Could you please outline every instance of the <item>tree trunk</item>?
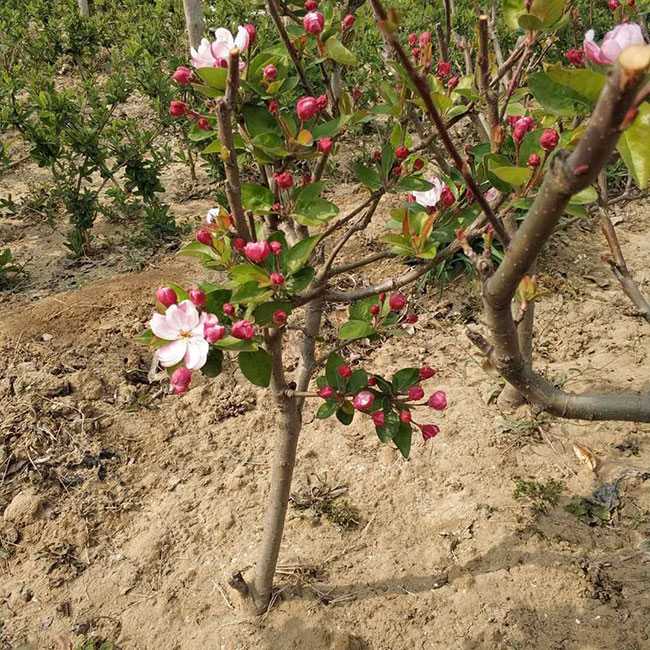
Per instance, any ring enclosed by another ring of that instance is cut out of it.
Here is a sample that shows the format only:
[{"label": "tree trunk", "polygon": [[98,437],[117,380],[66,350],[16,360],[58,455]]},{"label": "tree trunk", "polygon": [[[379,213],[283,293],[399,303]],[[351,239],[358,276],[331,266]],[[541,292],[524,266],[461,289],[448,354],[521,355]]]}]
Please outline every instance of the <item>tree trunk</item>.
[{"label": "tree trunk", "polygon": [[204,20],[201,0],[183,0],[184,9],[190,47],[197,49],[205,32],[205,24]]},{"label": "tree trunk", "polygon": [[85,17],[89,17],[90,15],[90,9],[88,0],[77,0],[78,5],[81,16]]}]

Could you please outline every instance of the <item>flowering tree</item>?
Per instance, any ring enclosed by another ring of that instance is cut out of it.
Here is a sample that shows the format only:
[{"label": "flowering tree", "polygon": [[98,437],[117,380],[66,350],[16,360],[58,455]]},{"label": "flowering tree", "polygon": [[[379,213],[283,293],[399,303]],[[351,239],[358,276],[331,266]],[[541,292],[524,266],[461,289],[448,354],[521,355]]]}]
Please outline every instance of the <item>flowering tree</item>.
[{"label": "flowering tree", "polygon": [[[465,57],[466,75],[456,71],[448,57],[453,30],[439,32],[440,59],[433,65],[434,44],[429,32],[400,37],[398,15],[386,12],[378,0],[370,0],[386,44],[394,80],[379,85],[380,103],[364,107],[358,90],[345,88],[340,70],[357,62],[351,47],[356,16],[306,0],[304,15],[289,14],[297,22],[286,27],[276,0],[267,0],[267,9],[277,29],[278,41],[261,48],[253,25],[240,26],[235,36],[223,27],[192,51],[192,68],[182,67],[173,76],[180,85],[190,84],[207,99],[200,115],[178,100],[169,109],[178,119],[197,118],[196,128],[209,142],[205,152],[218,152],[225,169],[227,205],[210,210],[195,240],[181,251],[228,277],[221,284],[201,283],[189,290],[170,283],[157,291],[157,310],[141,340],[154,346],[157,361],[169,372],[175,393],[187,391],[194,371],[217,376],[226,362],[235,363],[250,382],[272,390],[280,418],[265,526],[253,582],[236,573],[231,584],[250,597],[260,613],[269,605],[306,398],[321,399],[317,418],[336,417],[343,426],[365,417],[382,442],[394,444],[408,458],[416,429],[426,442],[440,432],[427,414],[447,408],[443,391],[424,391],[436,371],[428,366],[401,369],[389,378],[346,363],[344,353],[353,340],[365,339],[378,344],[418,323],[402,289],[463,249],[483,279],[485,311],[491,343],[474,331],[472,337],[507,381],[530,400],[562,416],[650,420],[650,397],[569,396],[548,385],[533,370],[526,337],[517,329],[527,321],[532,332],[532,306],[539,293],[532,273],[537,255],[565,210],[578,213],[597,195],[590,187],[624,131],[622,155],[640,185],[647,183],[644,153],[639,154],[636,111],[645,113],[647,92],[637,92],[650,64],[650,52],[627,27],[609,35],[599,48],[588,34],[584,48],[589,58],[619,56],[608,77],[584,66],[582,50],[566,54],[573,67],[540,67],[546,51],[536,43],[540,34],[552,33],[566,23],[562,4],[551,0],[507,4],[506,19],[523,32],[518,44],[499,66],[493,66],[488,48],[488,17],[478,15],[476,75],[472,56]],[[345,134],[378,115],[388,116],[392,127],[385,142],[355,170],[368,196],[346,215],[322,195],[328,184],[328,162],[346,146]],[[391,211],[381,250],[347,262],[339,261],[355,237],[369,226],[386,194],[403,195],[404,203]],[[373,285],[360,278],[354,290],[341,289],[336,282],[341,273],[358,273],[390,256],[411,261],[410,267]],[[323,345],[323,314],[335,303],[349,304],[349,320],[339,328],[337,344]],[[468,117],[483,140],[459,152],[450,135],[451,126]],[[296,332],[300,359],[292,376],[287,376],[287,339]],[[528,214],[518,229],[517,215]],[[471,246],[481,239],[480,253]],[[412,131],[421,137],[414,145]]]}]

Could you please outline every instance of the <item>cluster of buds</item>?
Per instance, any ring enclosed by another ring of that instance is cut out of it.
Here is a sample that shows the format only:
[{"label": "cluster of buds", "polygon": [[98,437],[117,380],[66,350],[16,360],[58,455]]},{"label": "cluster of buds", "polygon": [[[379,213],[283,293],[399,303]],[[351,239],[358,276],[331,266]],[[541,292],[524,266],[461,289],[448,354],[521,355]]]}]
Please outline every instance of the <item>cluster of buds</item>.
[{"label": "cluster of buds", "polygon": [[409,324],[414,324],[418,322],[418,314],[403,312],[407,304],[407,299],[405,295],[401,293],[396,293],[390,296],[387,303],[388,309],[385,308],[387,295],[383,292],[379,294],[379,304],[373,304],[370,308],[370,314],[373,315],[375,328],[379,328],[385,320],[389,317],[393,325],[395,321]]},{"label": "cluster of buds", "polygon": [[304,4],[315,8],[308,10],[303,19],[303,27],[305,31],[314,35],[317,36],[323,31],[325,23],[325,19],[322,13],[318,10],[318,6],[316,2],[308,2]]},{"label": "cluster of buds", "polygon": [[299,99],[296,104],[296,111],[299,119],[304,122],[313,118],[317,113],[325,110],[328,105],[328,99],[326,95],[321,95],[318,97],[306,96]]},{"label": "cluster of buds", "polygon": [[534,129],[535,124],[533,118],[529,116],[527,117],[509,116],[508,121],[513,129],[513,138],[516,144],[519,145],[527,134]]},{"label": "cluster of buds", "polygon": [[174,100],[170,102],[169,113],[174,117],[185,117],[191,120],[196,120],[197,126],[199,129],[207,131],[213,129],[207,118],[200,116],[195,110],[190,110],[185,102],[178,100]]}]

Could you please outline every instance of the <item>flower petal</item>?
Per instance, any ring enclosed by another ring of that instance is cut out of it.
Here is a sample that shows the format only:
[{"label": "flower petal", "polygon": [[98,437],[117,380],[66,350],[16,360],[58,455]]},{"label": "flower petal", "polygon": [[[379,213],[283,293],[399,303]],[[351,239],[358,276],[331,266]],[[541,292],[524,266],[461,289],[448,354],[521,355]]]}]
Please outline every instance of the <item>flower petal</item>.
[{"label": "flower petal", "polygon": [[150,322],[150,327],[156,337],[165,340],[173,341],[177,339],[179,335],[179,330],[165,315],[157,313],[152,318]]},{"label": "flower petal", "polygon": [[179,363],[186,354],[188,346],[189,339],[181,339],[168,344],[158,349],[157,353],[162,367],[170,367]]},{"label": "flower petal", "polygon": [[179,328],[184,331],[190,331],[197,327],[199,323],[200,317],[199,313],[194,304],[189,300],[183,300],[178,306],[178,310],[173,316],[178,320]]},{"label": "flower petal", "polygon": [[234,41],[235,46],[241,51],[239,52],[244,52],[249,48],[250,37],[248,31],[243,27],[239,25],[237,35]]},{"label": "flower petal", "polygon": [[217,43],[222,43],[226,45],[230,50],[234,45],[234,40],[232,35],[230,31],[226,28],[220,27],[215,30],[215,40],[212,47]]},{"label": "flower petal", "polygon": [[184,362],[186,367],[191,370],[196,370],[201,368],[206,362],[209,349],[209,345],[207,341],[201,337],[194,337],[187,339],[186,350],[184,358]]}]

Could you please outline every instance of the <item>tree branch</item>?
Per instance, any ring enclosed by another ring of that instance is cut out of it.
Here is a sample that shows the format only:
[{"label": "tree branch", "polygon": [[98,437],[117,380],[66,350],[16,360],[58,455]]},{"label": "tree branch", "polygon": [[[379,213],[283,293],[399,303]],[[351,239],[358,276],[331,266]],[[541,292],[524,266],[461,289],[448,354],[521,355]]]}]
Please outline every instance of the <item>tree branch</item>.
[{"label": "tree branch", "polygon": [[498,99],[496,94],[492,89],[490,85],[490,76],[489,53],[488,16],[482,14],[479,18],[478,32],[479,38],[479,46],[477,62],[478,73],[477,78],[479,92],[485,100],[487,109],[486,113],[489,130],[489,137],[493,152],[498,150],[498,131],[499,126],[498,105]]}]

